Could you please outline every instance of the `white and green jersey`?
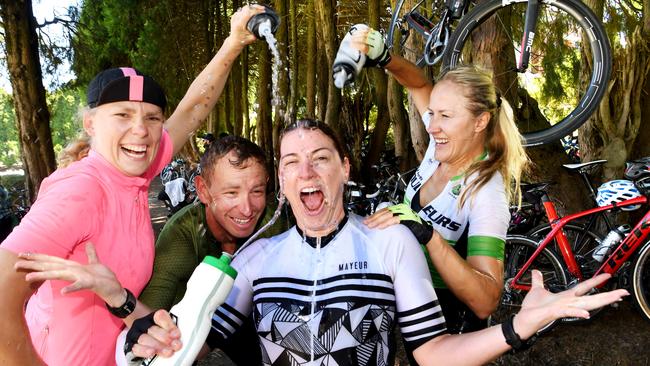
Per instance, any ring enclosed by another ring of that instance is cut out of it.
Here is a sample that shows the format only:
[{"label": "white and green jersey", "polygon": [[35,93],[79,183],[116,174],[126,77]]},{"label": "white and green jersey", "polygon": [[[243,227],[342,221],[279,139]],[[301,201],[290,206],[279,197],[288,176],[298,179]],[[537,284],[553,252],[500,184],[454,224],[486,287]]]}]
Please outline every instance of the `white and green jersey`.
[{"label": "white and green jersey", "polygon": [[[440,164],[434,159],[435,143],[431,141],[423,160],[408,185],[405,194],[405,202],[449,242],[460,255],[465,258],[471,256],[489,256],[502,260],[506,235],[510,217],[507,196],[505,191],[503,179],[500,173],[496,172],[487,183],[467,199],[462,207],[459,207],[459,199],[464,188],[474,177],[467,179],[462,175],[454,177],[450,180],[440,194],[424,206],[420,205],[420,188],[433,174]],[[447,288],[430,261],[426,249],[424,249],[431,270],[434,286],[438,288]]]}]

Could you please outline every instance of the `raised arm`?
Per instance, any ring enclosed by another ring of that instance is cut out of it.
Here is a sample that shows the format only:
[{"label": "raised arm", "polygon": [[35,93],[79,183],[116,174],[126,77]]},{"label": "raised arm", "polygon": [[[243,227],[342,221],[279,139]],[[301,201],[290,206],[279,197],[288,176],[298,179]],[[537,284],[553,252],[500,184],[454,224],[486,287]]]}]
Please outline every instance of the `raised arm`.
[{"label": "raised arm", "polygon": [[200,127],[220,97],[233,64],[245,46],[255,41],[255,36],[246,29],[247,22],[253,15],[263,12],[264,8],[259,5],[249,5],[243,7],[231,17],[231,27],[230,34],[226,39],[217,53],[210,62],[196,78],[192,83],[185,95],[173,113],[165,123],[165,127],[169,133],[173,143],[175,155],[187,141],[192,133]]},{"label": "raised arm", "polygon": [[14,271],[14,266],[18,259],[17,254],[0,247],[0,291],[3,295],[0,304],[0,323],[4,329],[0,333],[0,365],[43,365],[32,344],[31,337],[24,318],[24,307],[27,300],[39,285],[25,281],[25,271]]},{"label": "raised arm", "polygon": [[[428,80],[423,71],[414,64],[400,56],[396,54],[390,55],[390,61],[383,66],[399,83],[407,89],[421,115],[426,111],[428,107],[430,95],[434,85]],[[363,53],[368,54],[370,48],[374,49],[373,54],[377,54],[382,55],[386,54],[383,50],[386,46],[382,37],[376,30],[370,29],[360,29],[353,34],[351,44]],[[378,60],[370,59],[372,65]]]}]

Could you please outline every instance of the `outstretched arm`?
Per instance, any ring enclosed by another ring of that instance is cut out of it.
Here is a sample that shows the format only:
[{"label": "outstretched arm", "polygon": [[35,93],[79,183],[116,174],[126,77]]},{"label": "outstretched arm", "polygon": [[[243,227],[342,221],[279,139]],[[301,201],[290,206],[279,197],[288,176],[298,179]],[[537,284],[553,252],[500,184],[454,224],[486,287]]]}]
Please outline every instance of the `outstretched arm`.
[{"label": "outstretched arm", "polygon": [[[531,337],[537,330],[554,320],[564,317],[589,317],[589,311],[609,304],[619,300],[628,294],[626,290],[618,290],[591,295],[585,295],[591,289],[609,278],[610,274],[602,274],[579,284],[573,288],[556,294],[551,293],[543,288],[543,277],[539,271],[533,271],[533,278],[531,290],[524,299],[521,310],[514,318],[514,330],[523,340]],[[414,355],[419,365],[476,365],[488,363],[511,348],[506,342],[500,324],[477,332],[454,335],[445,335],[433,339],[416,349]]]},{"label": "outstretched arm", "polygon": [[196,78],[192,83],[185,95],[173,113],[166,122],[165,126],[173,142],[175,155],[188,140],[190,135],[200,127],[218,100],[223,90],[233,64],[245,46],[255,41],[255,36],[246,29],[247,22],[253,15],[263,12],[264,8],[259,5],[249,5],[243,7],[231,17],[231,27],[230,34],[226,39],[217,53],[210,62]]},{"label": "outstretched arm", "polygon": [[4,329],[0,333],[0,365],[42,365],[42,362],[34,349],[24,316],[24,307],[26,302],[35,290],[39,284],[31,284],[24,279],[25,272],[14,270],[14,266],[18,259],[17,254],[0,247],[0,293],[4,294],[0,303],[0,323]]}]

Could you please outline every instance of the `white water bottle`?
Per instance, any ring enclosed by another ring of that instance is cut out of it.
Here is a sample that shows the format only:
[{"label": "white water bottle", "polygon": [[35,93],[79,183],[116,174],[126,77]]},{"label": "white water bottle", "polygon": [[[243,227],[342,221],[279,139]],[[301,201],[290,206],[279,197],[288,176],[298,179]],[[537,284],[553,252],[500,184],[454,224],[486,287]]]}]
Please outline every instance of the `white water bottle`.
[{"label": "white water bottle", "polygon": [[629,225],[625,224],[613,229],[608,234],[602,241],[594,250],[592,255],[593,259],[599,262],[602,262],[630,231],[631,229]]},{"label": "white water bottle", "polygon": [[364,24],[355,24],[349,31],[342,40],[334,61],[333,68],[333,77],[335,86],[340,89],[353,82],[363,67],[366,61],[366,55],[350,45],[351,38],[355,31],[363,29],[368,29],[368,26]]},{"label": "white water bottle", "polygon": [[187,284],[187,290],[182,300],[171,308],[170,312],[176,319],[176,323],[181,333],[182,348],[171,357],[167,358],[157,356],[144,362],[143,365],[160,366],[188,366],[192,364],[204,344],[210,329],[212,316],[217,307],[225,301],[232,288],[237,271],[229,265],[231,258],[229,254],[224,252],[219,259],[207,255],[194,271]]}]

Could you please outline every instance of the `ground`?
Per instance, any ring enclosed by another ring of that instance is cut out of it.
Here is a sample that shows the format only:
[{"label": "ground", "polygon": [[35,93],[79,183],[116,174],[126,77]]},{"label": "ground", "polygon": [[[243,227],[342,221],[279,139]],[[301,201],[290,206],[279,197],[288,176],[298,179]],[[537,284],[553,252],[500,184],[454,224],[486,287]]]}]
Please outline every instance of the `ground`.
[{"label": "ground", "polygon": [[[650,322],[644,319],[634,308],[631,302],[628,298],[614,307],[609,307],[587,324],[571,325],[560,325],[538,340],[534,347],[527,351],[512,355],[504,355],[490,365],[535,366],[539,365],[576,366],[593,366],[597,365],[642,366],[650,365]],[[160,180],[154,180],[149,194],[152,222],[157,235],[166,220],[167,211],[162,203],[155,198],[161,188]],[[233,365],[228,358],[219,352],[214,352],[198,364],[202,366],[229,366]],[[401,366],[409,365],[399,353],[396,365]]]}]

